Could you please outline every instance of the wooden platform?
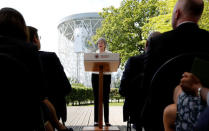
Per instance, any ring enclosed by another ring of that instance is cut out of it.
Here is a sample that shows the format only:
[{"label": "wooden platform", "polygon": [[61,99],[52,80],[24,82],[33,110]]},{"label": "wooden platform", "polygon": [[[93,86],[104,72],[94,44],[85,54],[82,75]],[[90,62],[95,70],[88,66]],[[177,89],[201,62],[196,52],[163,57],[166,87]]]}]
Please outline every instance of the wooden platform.
[{"label": "wooden platform", "polygon": [[83,129],[81,130],[86,131],[120,131],[120,129],[116,126],[108,126],[110,127],[105,126],[101,128],[92,126],[87,126],[89,127],[83,127]]},{"label": "wooden platform", "polygon": [[[82,131],[84,127],[92,127],[94,122],[94,107],[92,106],[69,106],[67,110],[67,119],[66,126],[72,127],[74,130],[75,131]],[[121,130],[119,131],[127,131],[126,127],[127,123],[125,122],[123,122],[123,111],[122,106],[110,106],[109,115],[109,121],[112,125],[112,127],[117,127]],[[132,131],[135,131],[133,128]]]},{"label": "wooden platform", "polygon": [[[74,131],[83,131],[84,126],[73,126],[72,129],[73,127]],[[127,131],[127,127],[125,126],[116,126],[118,127],[120,131]],[[137,131],[134,129],[130,130],[133,131]]]}]

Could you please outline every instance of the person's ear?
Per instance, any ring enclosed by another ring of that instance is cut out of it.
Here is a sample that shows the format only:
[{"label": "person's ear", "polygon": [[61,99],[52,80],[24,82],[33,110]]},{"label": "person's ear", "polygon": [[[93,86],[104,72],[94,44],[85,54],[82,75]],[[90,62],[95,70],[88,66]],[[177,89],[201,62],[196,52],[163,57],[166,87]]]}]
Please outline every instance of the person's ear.
[{"label": "person's ear", "polygon": [[36,36],[34,34],[33,39],[34,44],[37,40]]},{"label": "person's ear", "polygon": [[37,37],[34,35],[33,39],[34,43],[37,43],[39,41]]},{"label": "person's ear", "polygon": [[178,20],[181,16],[181,11],[178,9],[177,8],[175,15],[175,19]]}]

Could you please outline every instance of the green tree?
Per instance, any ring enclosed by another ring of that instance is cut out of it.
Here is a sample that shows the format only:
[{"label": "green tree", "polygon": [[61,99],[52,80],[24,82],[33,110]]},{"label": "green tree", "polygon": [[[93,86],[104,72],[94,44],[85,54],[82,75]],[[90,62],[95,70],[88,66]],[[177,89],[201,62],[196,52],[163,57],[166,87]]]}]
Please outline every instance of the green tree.
[{"label": "green tree", "polygon": [[156,4],[157,0],[143,0],[139,1],[135,0],[123,0],[120,7],[119,8],[115,8],[112,6],[108,8],[104,8],[102,13],[101,11],[100,15],[105,19],[102,22],[102,27],[98,29],[96,34],[93,38],[94,42],[95,41],[100,37],[104,37],[107,41],[109,45],[109,50],[110,50],[115,53],[120,53],[121,55],[121,60],[122,66],[125,62],[129,57],[140,53],[139,50],[143,50],[144,46],[144,42],[142,40],[146,39],[142,37],[142,31],[141,27],[146,23],[147,23],[149,18],[158,15],[159,12],[156,10],[157,8]]},{"label": "green tree", "polygon": [[[158,16],[152,17],[148,20],[149,22],[145,24],[142,28],[143,32],[143,37],[147,37],[150,32],[154,31],[158,31],[162,32],[162,33],[173,29],[172,28],[171,22],[173,9],[177,1],[178,0],[166,0],[164,1],[160,1],[157,3],[159,12],[160,12]],[[200,28],[204,28],[203,29],[209,30],[209,23],[208,25],[209,17],[209,2],[208,0],[204,0],[204,10],[201,19],[199,23]]]},{"label": "green tree", "polygon": [[162,33],[168,31],[172,29],[171,23],[171,19],[174,6],[177,0],[166,0],[162,1],[159,1],[156,3],[158,8],[159,14],[158,16],[150,17],[147,23],[142,27],[143,32],[142,36],[147,38],[150,33],[154,31],[158,31]]},{"label": "green tree", "polygon": [[[121,59],[122,67],[129,57],[141,53],[139,50],[142,51],[144,47],[146,39],[151,32],[155,31],[159,31],[162,33],[167,31],[172,30],[171,22],[173,9],[177,1],[178,0],[123,0],[119,8],[115,8],[112,6],[108,8],[104,8],[100,14],[104,19],[101,28],[98,29],[96,34],[93,38],[94,42],[100,37],[104,37],[107,41],[109,45],[109,50],[115,53],[121,53]],[[208,25],[209,17],[209,0],[204,0],[204,11],[199,24],[200,27],[209,31],[209,23]]]},{"label": "green tree", "polygon": [[209,0],[204,0],[204,9],[201,19],[199,23],[200,28],[204,29],[208,31],[209,31],[209,22],[208,24],[209,20]]}]

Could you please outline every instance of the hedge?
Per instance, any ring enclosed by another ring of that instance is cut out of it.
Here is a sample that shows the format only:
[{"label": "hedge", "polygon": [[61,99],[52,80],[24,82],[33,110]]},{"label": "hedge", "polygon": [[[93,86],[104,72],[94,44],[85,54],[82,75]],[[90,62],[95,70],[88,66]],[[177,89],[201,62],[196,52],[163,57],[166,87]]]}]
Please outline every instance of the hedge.
[{"label": "hedge", "polygon": [[[73,83],[72,86],[72,91],[66,98],[67,104],[75,105],[92,104],[93,104],[94,97],[93,94],[93,89],[90,87],[85,87],[84,85],[77,83]],[[110,95],[110,100],[111,102],[115,100],[117,100],[117,102],[120,102],[120,100],[123,100],[123,97],[120,96],[118,90],[118,88],[111,88]]]}]

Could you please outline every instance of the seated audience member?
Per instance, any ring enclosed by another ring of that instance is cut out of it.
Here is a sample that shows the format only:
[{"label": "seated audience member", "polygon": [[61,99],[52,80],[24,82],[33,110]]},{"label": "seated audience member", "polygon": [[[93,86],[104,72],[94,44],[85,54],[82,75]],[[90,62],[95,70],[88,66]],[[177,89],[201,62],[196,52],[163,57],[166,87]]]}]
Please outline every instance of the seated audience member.
[{"label": "seated audience member", "polygon": [[186,72],[185,74],[184,72],[184,77],[181,81],[181,86],[183,91],[189,94],[199,96],[197,97],[201,97],[201,100],[207,104],[207,108],[202,112],[201,112],[195,128],[195,131],[208,131],[209,129],[209,98],[209,89],[205,87],[203,87],[200,81],[200,80],[191,73]]},{"label": "seated audience member", "polygon": [[137,95],[140,94],[140,87],[143,77],[143,59],[144,54],[140,54],[142,55],[133,56],[129,58],[126,64],[125,69],[122,76],[121,81],[119,92],[121,96],[125,97],[125,101],[123,107],[123,119],[124,121],[128,121],[130,118],[130,123],[131,123],[135,126],[137,130],[140,130],[141,126],[137,123],[138,112],[139,112],[141,107],[141,103],[140,102],[136,102],[136,99],[139,98],[141,102],[142,100],[141,95]]},{"label": "seated audience member", "polygon": [[[183,130],[191,130],[189,131],[195,130],[195,126],[197,125],[197,129],[201,130],[208,129],[208,124],[200,128],[199,120],[202,123],[209,123],[208,118],[204,119],[203,119],[199,117],[200,115],[203,111],[204,107],[204,103],[201,102],[201,99],[208,104],[209,94],[209,89],[207,88],[202,87],[202,85],[197,77],[191,73],[185,72],[182,79],[181,80],[180,84],[175,90],[174,95],[174,104],[170,105],[167,106],[164,111],[164,123],[165,131],[169,131],[176,130],[176,131]],[[208,115],[207,110],[208,110],[207,108],[204,114],[207,116]]]},{"label": "seated audience member", "polygon": [[[125,100],[123,108],[124,121],[128,121],[128,120],[130,116],[130,122],[133,124],[137,131],[138,131],[142,130],[142,126],[140,122],[139,121],[139,116],[143,103],[144,98],[143,96],[143,92],[141,89],[144,72],[144,53],[142,54],[130,57],[127,62],[125,66],[125,69],[122,76],[119,90],[120,96],[121,94],[124,98],[125,96]],[[145,52],[146,52],[149,42],[150,39],[156,36],[162,34],[159,32],[152,32],[149,36],[146,43]],[[136,99],[140,100],[140,101],[136,103]]]},{"label": "seated audience member", "polygon": [[[66,117],[61,115],[66,115],[66,105],[65,96],[72,90],[69,82],[66,76],[62,66],[56,54],[52,52],[49,52],[39,51],[39,55],[42,64],[46,82],[47,83],[46,98],[42,101],[46,105],[42,107],[48,108],[49,109],[44,109],[44,113],[47,118],[48,116],[49,121],[46,125],[47,128],[55,128],[59,130],[57,131],[71,131],[74,129],[65,127],[64,125],[59,122],[60,117]],[[38,50],[40,50],[40,41],[38,35],[38,31],[35,27],[28,26],[29,33],[30,37],[30,42],[35,44],[37,46]],[[60,114],[58,118],[57,114]]]},{"label": "seated audience member", "polygon": [[[1,128],[8,131],[12,131],[16,130],[23,131],[44,131],[44,126],[42,120],[40,106],[40,100],[44,99],[42,92],[44,91],[44,86],[43,75],[38,55],[37,48],[33,44],[27,43],[28,39],[28,34],[26,24],[24,18],[21,13],[16,10],[12,8],[1,8],[0,11],[0,54],[7,56],[9,62],[5,63],[1,63],[1,67],[3,64],[9,64],[5,65],[4,69],[1,68],[0,79],[1,77],[1,94],[5,94],[1,96],[1,111],[4,115],[1,116],[2,120],[1,124]],[[16,64],[12,65],[12,60],[14,60]],[[17,65],[21,67],[18,70]]]},{"label": "seated audience member", "polygon": [[[194,53],[198,52],[207,53],[209,52],[209,44],[203,41],[209,41],[209,32],[205,30],[199,28],[198,23],[201,17],[203,11],[204,5],[203,0],[178,0],[173,10],[172,18],[172,22],[173,30],[161,34],[161,35],[154,38],[150,40],[150,47],[145,55],[144,66],[144,76],[143,87],[145,91],[144,94],[148,96],[146,102],[144,109],[142,113],[142,117],[145,127],[145,129],[150,130],[157,130],[159,131],[164,130],[163,121],[163,111],[166,106],[173,103],[173,91],[178,82],[179,78],[171,82],[166,81],[166,76],[163,82],[163,86],[159,86],[151,87],[150,85],[153,77],[155,73],[163,63],[172,58],[181,54],[186,53]],[[172,69],[177,71],[179,69]],[[164,97],[158,97],[162,95]],[[167,75],[172,75],[171,73]],[[172,85],[170,84],[175,83]]]},{"label": "seated audience member", "polygon": [[179,86],[177,86],[174,91],[173,98],[174,104],[171,104],[167,106],[164,110],[163,118],[163,122],[165,130],[166,131],[175,131],[175,124],[177,109],[177,103],[178,97],[182,92],[181,87]]}]

